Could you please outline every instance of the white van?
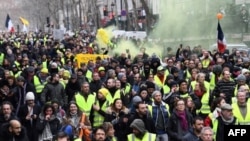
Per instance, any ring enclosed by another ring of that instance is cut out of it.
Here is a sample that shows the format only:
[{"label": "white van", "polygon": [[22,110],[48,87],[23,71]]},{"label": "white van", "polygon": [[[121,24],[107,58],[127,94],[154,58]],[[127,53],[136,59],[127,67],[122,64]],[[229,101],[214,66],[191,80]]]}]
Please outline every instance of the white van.
[{"label": "white van", "polygon": [[[231,50],[235,48],[236,49],[247,49],[248,51],[249,47],[244,43],[236,43],[238,44],[234,43],[236,44],[230,43],[228,45],[227,43],[226,49],[229,50],[230,53],[233,51]],[[212,53],[215,49],[217,52],[217,43],[216,43],[212,45],[211,45],[209,49]]]}]

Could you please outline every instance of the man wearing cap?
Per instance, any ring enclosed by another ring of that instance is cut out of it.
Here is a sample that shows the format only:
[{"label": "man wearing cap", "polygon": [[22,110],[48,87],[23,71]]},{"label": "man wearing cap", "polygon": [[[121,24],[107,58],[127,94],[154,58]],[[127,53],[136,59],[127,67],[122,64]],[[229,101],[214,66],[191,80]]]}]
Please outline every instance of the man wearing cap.
[{"label": "man wearing cap", "polygon": [[133,133],[132,133],[128,135],[127,136],[127,140],[130,141],[156,141],[156,134],[151,133],[146,130],[144,123],[141,119],[136,119],[130,124],[130,128],[134,129],[133,130]]},{"label": "man wearing cap", "polygon": [[28,137],[30,141],[35,140],[33,141],[37,140],[38,137],[36,127],[36,121],[38,117],[39,113],[40,115],[41,110],[40,106],[36,105],[35,102],[35,97],[33,92],[28,92],[26,95],[25,99],[26,101],[25,105],[23,105],[21,106],[19,111],[18,116],[20,118],[22,125],[30,132],[27,132]]},{"label": "man wearing cap", "polygon": [[232,111],[233,109],[231,105],[227,103],[226,103],[221,106],[221,116],[217,117],[212,123],[212,125],[215,137],[213,138],[217,141],[224,141],[224,137],[223,134],[224,136],[225,125],[237,125],[238,123],[238,119],[234,116]]},{"label": "man wearing cap", "polygon": [[167,77],[165,73],[165,68],[164,70],[163,66],[159,66],[157,69],[157,72],[155,76],[154,77],[154,81],[157,86],[161,89],[163,87],[166,80],[166,76]]},{"label": "man wearing cap", "polygon": [[249,88],[248,84],[246,84],[246,79],[245,75],[242,74],[238,75],[235,79],[237,84],[236,84],[233,97],[237,95],[238,89],[239,91],[240,86],[244,86],[243,85]]},{"label": "man wearing cap", "polygon": [[89,118],[92,124],[93,129],[94,128],[98,128],[97,127],[103,124],[105,116],[106,116],[106,113],[105,112],[107,108],[108,108],[110,104],[108,100],[106,100],[106,96],[107,96],[109,92],[106,88],[102,88],[98,90],[97,98],[95,102],[92,107]]},{"label": "man wearing cap", "polygon": [[25,99],[27,92],[33,92],[35,96],[35,100],[37,99],[36,94],[35,86],[31,83],[28,83],[23,76],[19,76],[16,80],[17,84],[17,88],[15,93],[14,95],[16,96],[17,102],[16,109],[16,113],[18,113],[20,106],[25,104],[26,103]]}]

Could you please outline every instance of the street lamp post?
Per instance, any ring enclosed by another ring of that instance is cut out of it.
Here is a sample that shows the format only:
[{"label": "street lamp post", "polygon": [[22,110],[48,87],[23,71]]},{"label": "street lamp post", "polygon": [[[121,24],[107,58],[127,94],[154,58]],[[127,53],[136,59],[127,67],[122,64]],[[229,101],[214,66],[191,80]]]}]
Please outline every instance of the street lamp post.
[{"label": "street lamp post", "polygon": [[81,0],[79,0],[79,10],[80,22],[80,28],[82,25],[82,11],[81,4]]},{"label": "street lamp post", "polygon": [[69,2],[68,0],[66,7],[67,17],[66,21],[67,19],[67,32],[69,29]]}]

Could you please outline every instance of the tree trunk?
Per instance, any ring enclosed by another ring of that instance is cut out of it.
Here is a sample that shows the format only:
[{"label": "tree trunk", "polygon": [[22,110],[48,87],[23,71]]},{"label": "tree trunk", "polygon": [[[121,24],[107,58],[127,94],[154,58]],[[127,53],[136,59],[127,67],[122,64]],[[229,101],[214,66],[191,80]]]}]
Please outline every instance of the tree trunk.
[{"label": "tree trunk", "polygon": [[147,4],[145,1],[146,0],[140,0],[142,4],[142,6],[144,9],[146,13],[146,27],[148,34],[151,30],[151,26],[154,19],[152,14],[151,13]]},{"label": "tree trunk", "polygon": [[133,20],[132,18],[134,25],[135,23],[134,27],[136,32],[139,28],[138,23],[138,13],[137,12],[135,0],[132,0],[133,8]]},{"label": "tree trunk", "polygon": [[124,23],[125,29],[126,30],[131,30],[132,29],[131,20],[129,13],[128,6],[128,1],[126,0],[124,0],[126,12],[126,17],[127,19],[125,25]]}]

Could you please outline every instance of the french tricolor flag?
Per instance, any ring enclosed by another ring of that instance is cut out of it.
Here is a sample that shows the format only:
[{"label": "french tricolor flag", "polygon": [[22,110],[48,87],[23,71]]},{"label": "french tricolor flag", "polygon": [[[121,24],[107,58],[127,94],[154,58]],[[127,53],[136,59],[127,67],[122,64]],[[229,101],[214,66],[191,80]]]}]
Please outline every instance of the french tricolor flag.
[{"label": "french tricolor flag", "polygon": [[217,45],[219,53],[224,53],[226,49],[226,41],[224,35],[224,34],[220,25],[220,23],[218,20],[217,33],[218,31],[217,40]]},{"label": "french tricolor flag", "polygon": [[7,30],[10,32],[15,32],[14,27],[10,18],[9,14],[8,13],[6,19],[5,23],[5,27],[9,29]]}]

